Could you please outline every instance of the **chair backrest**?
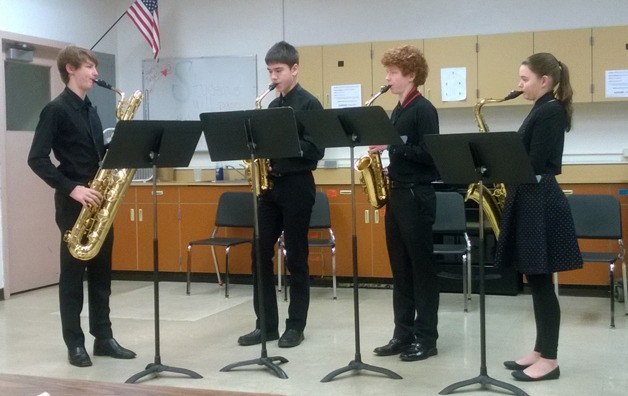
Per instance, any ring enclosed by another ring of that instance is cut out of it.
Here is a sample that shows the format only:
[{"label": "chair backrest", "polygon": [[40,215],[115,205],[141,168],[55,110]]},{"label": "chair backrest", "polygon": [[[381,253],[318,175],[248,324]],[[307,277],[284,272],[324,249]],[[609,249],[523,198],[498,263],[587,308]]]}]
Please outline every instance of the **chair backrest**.
[{"label": "chair backrest", "polygon": [[622,239],[621,211],[621,207],[617,198],[611,195],[571,195],[567,196],[570,206],[574,222],[576,234],[577,238],[590,239]]},{"label": "chair backrest", "polygon": [[309,228],[331,228],[330,210],[329,203],[328,199],[325,193],[321,192],[316,192],[316,196],[314,205],[312,211]]},{"label": "chair backrest", "polygon": [[462,233],[466,232],[466,216],[464,200],[461,194],[456,192],[436,192],[436,198],[437,204],[435,220],[433,227],[433,233]]},{"label": "chair backrest", "polygon": [[220,197],[217,210],[215,225],[218,227],[254,227],[254,213],[252,192],[224,192]]}]

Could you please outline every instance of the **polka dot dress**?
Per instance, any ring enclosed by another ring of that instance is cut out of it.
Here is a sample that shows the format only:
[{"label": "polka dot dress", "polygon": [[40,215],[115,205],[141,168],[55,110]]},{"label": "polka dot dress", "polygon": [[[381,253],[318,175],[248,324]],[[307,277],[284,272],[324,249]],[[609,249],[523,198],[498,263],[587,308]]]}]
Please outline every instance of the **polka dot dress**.
[{"label": "polka dot dress", "polygon": [[496,248],[494,264],[499,267],[513,267],[520,272],[526,274],[537,274],[557,272],[582,268],[582,259],[578,245],[570,209],[568,202],[553,175],[544,175],[539,184],[530,184],[507,188],[507,197],[500,225],[500,237]]}]

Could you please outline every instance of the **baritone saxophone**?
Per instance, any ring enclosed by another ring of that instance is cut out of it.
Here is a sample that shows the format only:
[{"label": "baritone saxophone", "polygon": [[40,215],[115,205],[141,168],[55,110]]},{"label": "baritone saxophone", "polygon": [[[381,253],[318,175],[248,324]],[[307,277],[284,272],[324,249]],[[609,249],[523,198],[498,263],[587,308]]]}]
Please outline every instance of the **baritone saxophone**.
[{"label": "baritone saxophone", "polygon": [[[83,207],[72,229],[67,231],[64,235],[64,239],[72,256],[80,260],[90,260],[97,255],[109,231],[124,196],[135,174],[135,169],[104,169],[100,168],[93,180],[89,183],[89,187],[100,192],[103,198],[100,205]],[[94,80],[97,85],[114,91],[121,96],[116,105],[116,120],[132,120],[143,98],[142,92],[137,91],[126,101],[124,93],[101,80]]]},{"label": "baritone saxophone", "polygon": [[[500,234],[500,229],[499,225],[507,194],[505,185],[502,183],[497,183],[491,188],[484,188],[482,196],[482,209],[494,233],[497,240]],[[484,98],[477,102],[474,108],[474,113],[478,127],[480,132],[490,132],[481,113],[482,106],[487,103],[498,103],[516,98],[522,94],[522,91],[512,91],[505,97],[500,99]],[[479,183],[469,184],[465,200],[472,200],[479,204]]]},{"label": "baritone saxophone", "polygon": [[[384,172],[384,168],[382,164],[380,152],[374,152],[362,155],[354,164],[355,170],[359,172],[359,179],[365,193],[367,194],[369,202],[374,208],[378,209],[384,206],[388,200],[389,192],[389,186],[388,179]],[[371,106],[376,99],[390,89],[390,85],[385,85],[364,104],[367,107]]]},{"label": "baritone saxophone", "polygon": [[[254,190],[255,194],[259,197],[265,192],[273,188],[273,184],[269,177],[270,167],[270,160],[259,158],[253,161],[251,165],[251,160],[247,159],[243,160],[245,167],[245,174],[248,181]],[[270,83],[267,89],[255,99],[255,106],[257,110],[262,108],[261,102],[265,96],[275,89],[276,84]],[[256,177],[256,183],[253,182],[253,177]]]}]

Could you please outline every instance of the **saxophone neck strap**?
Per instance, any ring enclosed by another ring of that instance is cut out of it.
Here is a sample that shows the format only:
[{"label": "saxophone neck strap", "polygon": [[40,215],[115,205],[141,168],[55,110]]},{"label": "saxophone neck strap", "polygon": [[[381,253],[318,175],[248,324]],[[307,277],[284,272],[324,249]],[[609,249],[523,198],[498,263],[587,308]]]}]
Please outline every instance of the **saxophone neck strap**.
[{"label": "saxophone neck strap", "polygon": [[421,92],[417,90],[409,92],[409,93],[406,97],[401,104],[401,107],[404,108],[408,106],[414,99],[420,96],[422,96]]}]

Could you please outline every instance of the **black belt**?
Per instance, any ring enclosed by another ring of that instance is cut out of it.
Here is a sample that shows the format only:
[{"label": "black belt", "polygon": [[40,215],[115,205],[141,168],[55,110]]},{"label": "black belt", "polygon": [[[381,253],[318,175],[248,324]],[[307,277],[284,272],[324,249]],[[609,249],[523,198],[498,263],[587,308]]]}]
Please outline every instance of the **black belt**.
[{"label": "black belt", "polygon": [[395,189],[408,189],[413,188],[419,186],[428,186],[431,184],[429,183],[414,183],[400,182],[392,180],[390,180],[390,188]]}]

